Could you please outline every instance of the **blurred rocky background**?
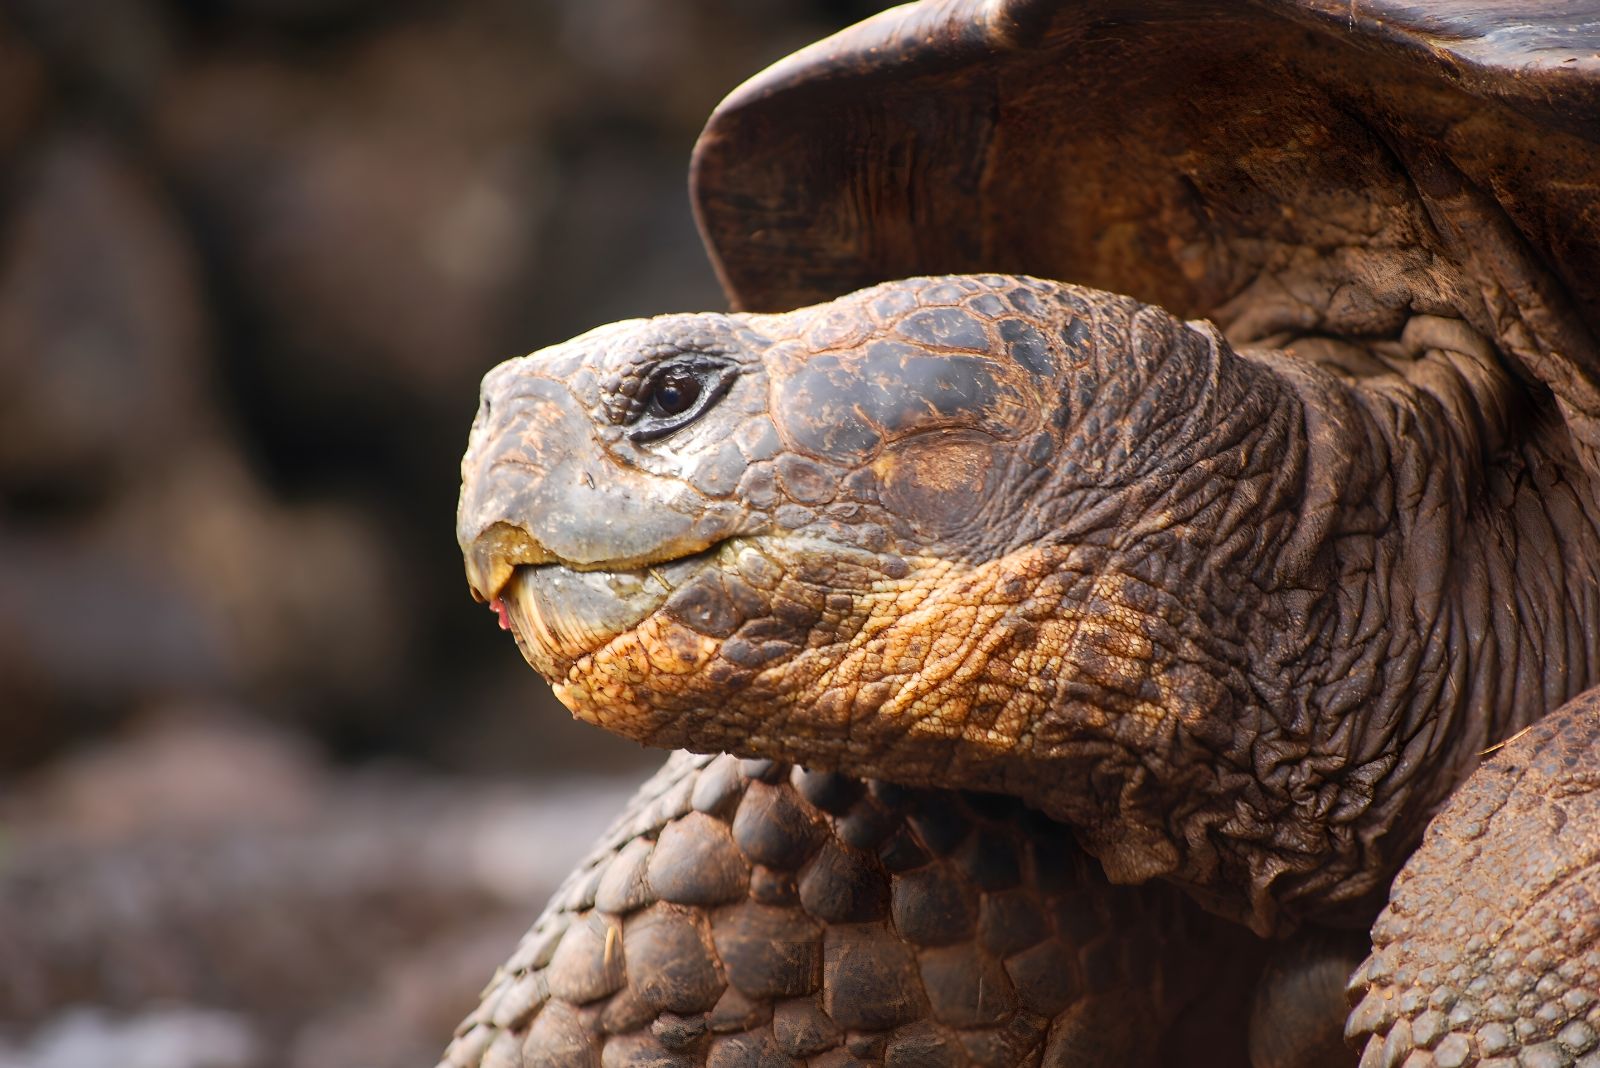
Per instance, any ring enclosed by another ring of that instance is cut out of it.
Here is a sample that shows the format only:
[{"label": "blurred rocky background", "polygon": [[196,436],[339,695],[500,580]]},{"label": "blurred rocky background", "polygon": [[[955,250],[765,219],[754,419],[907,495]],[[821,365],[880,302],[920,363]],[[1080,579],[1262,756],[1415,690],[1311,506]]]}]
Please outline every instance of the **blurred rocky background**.
[{"label": "blurred rocky background", "polygon": [[616,318],[722,304],[693,229],[684,187],[689,150],[705,116],[724,92],[775,58],[885,5],[853,0],[0,0],[0,1068],[232,1068],[427,1065],[555,883],[658,757],[570,722],[466,590],[452,533],[458,459],[481,374],[494,363]]}]

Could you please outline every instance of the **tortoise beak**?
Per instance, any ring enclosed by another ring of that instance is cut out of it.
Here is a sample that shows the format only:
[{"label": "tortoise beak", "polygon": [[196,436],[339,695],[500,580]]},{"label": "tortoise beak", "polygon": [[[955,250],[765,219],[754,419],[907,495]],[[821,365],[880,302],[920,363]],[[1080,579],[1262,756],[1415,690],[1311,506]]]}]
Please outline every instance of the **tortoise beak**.
[{"label": "tortoise beak", "polygon": [[467,579],[474,598],[481,602],[493,602],[500,598],[518,566],[546,563],[555,559],[527,530],[510,522],[495,519],[469,540],[461,540]]},{"label": "tortoise beak", "polygon": [[482,405],[462,461],[462,485],[457,514],[457,536],[473,596],[480,601],[495,602],[518,566],[556,562],[561,558],[540,538],[541,514],[558,502],[549,500],[551,479],[570,465],[573,438],[583,438],[581,415],[569,393],[548,380],[518,371],[516,360],[494,370],[484,379]]}]

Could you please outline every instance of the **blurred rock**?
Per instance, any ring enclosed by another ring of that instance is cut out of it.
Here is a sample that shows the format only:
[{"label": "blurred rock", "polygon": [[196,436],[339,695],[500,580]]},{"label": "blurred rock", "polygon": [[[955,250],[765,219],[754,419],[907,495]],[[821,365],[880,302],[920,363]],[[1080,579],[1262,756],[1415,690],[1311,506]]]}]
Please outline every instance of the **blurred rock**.
[{"label": "blurred rock", "polygon": [[717,97],[791,43],[770,28],[787,25],[795,40],[818,29],[800,16],[805,5],[766,3],[768,18],[732,2],[658,3],[653,0],[569,0],[564,3],[484,0],[425,8],[334,51],[248,48],[211,52],[174,72],[154,119],[163,157],[206,230],[205,239],[253,335],[230,355],[242,380],[265,391],[252,398],[292,423],[263,432],[339,441],[360,439],[329,424],[362,427],[397,402],[448,413],[454,427],[467,417],[476,378],[494,362],[555,338],[539,328],[593,323],[597,304],[635,315],[721,303],[690,222],[684,184],[690,145]]},{"label": "blurred rock", "polygon": [[13,16],[0,10],[0,168],[8,180],[17,150],[39,122],[49,90],[45,66],[30,44],[22,36]]},{"label": "blurred rock", "polygon": [[201,24],[266,29],[298,34],[350,31],[376,19],[409,13],[430,3],[437,5],[442,0],[168,0],[171,5]]},{"label": "blurred rock", "polygon": [[343,702],[354,710],[381,693],[388,677],[405,681],[405,650],[412,624],[392,576],[401,571],[382,531],[371,517],[344,504],[282,504],[270,498],[221,443],[201,437],[165,456],[147,456],[143,468],[101,492],[112,496],[86,515],[35,517],[10,531],[0,519],[0,670],[0,768],[27,762],[81,732],[102,730],[155,699],[182,696],[204,699],[248,693],[274,701],[292,718],[327,721],[329,703]]},{"label": "blurred rock", "polygon": [[116,1065],[120,1068],[262,1068],[261,1045],[249,1022],[237,1014],[184,1008],[168,1008],[120,1018],[92,1009],[75,1009],[64,1013],[34,1035],[24,1048],[9,1049],[0,1043],[0,1068],[85,1068],[90,1065]]},{"label": "blurred rock", "polygon": [[173,25],[162,5],[154,3],[127,3],[123,0],[8,0],[6,15],[11,25],[26,36],[48,64],[54,80],[74,98],[79,111],[94,111],[120,122],[134,118],[148,105],[151,93],[171,55]]},{"label": "blurred rock", "polygon": [[88,539],[8,532],[0,525],[0,773],[27,767],[79,738],[102,732],[154,694],[177,692],[201,693],[222,690],[226,677],[223,648],[214,640],[211,622],[168,576],[156,572],[135,548]]},{"label": "blurred rock", "polygon": [[304,826],[314,820],[317,797],[328,788],[327,773],[301,738],[227,708],[191,706],[160,709],[117,742],[84,747],[34,776],[25,791],[0,801],[0,809],[35,836],[85,843],[127,841],[144,835],[171,836]]},{"label": "blurred rock", "polygon": [[337,1066],[372,1068],[412,1068],[433,1063],[464,1012],[469,1010],[476,994],[526,929],[529,914],[505,912],[476,923],[458,925],[445,935],[422,942],[409,956],[373,979],[372,983],[334,1011],[316,1017],[297,1032],[283,1061],[287,1068],[331,1068]]},{"label": "blurred rock", "polygon": [[314,500],[291,502],[275,499],[221,443],[201,442],[149,477],[115,514],[104,520],[103,535],[112,543],[139,548],[147,571],[170,575],[187,600],[204,610],[232,674],[235,691],[280,698],[321,714],[323,704],[378,690],[385,676],[402,671],[406,641],[414,622],[405,612],[405,589],[394,577],[404,571],[378,518],[350,504]]},{"label": "blurred rock", "polygon": [[0,247],[0,502],[10,497],[14,516],[21,505],[80,507],[101,497],[119,482],[166,454],[211,418],[201,405],[207,373],[204,303],[187,237],[149,179],[108,134],[80,127],[55,134],[20,174],[11,218]]},{"label": "blurred rock", "polygon": [[561,71],[528,46],[532,28],[522,5],[473,5],[426,14],[327,55],[213,53],[174,75],[156,118],[164,156],[207,231],[207,242],[242,303],[241,314],[265,332],[229,359],[257,361],[244,372],[271,392],[255,403],[282,402],[281,415],[314,432],[319,421],[381,419],[386,402],[436,402],[436,390],[469,388],[477,370],[506,349],[508,314],[524,298],[522,260],[530,254],[544,202],[540,190],[544,162],[537,134],[543,116],[562,103]]}]

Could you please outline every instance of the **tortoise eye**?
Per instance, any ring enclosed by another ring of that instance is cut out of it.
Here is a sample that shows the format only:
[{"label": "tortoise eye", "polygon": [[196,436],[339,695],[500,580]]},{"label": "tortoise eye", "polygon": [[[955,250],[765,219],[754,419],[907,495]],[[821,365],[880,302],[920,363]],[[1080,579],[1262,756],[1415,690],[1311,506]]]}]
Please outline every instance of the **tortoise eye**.
[{"label": "tortoise eye", "polygon": [[674,369],[663,375],[652,390],[648,406],[649,414],[661,416],[679,415],[691,408],[699,398],[702,391],[702,383],[698,377],[686,369]]},{"label": "tortoise eye", "polygon": [[731,385],[737,374],[736,366],[721,359],[697,355],[691,358],[675,360],[658,367],[641,393],[638,413],[627,435],[637,442],[650,441],[668,434],[696,420],[715,404]]}]

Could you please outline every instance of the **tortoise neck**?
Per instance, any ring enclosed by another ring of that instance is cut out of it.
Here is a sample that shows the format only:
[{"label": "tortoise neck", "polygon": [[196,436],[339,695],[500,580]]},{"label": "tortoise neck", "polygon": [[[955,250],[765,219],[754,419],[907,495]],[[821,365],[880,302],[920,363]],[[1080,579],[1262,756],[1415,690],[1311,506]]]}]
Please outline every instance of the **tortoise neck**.
[{"label": "tortoise neck", "polygon": [[1325,524],[1306,513],[1329,569],[1308,674],[1314,752],[1338,756],[1338,807],[1351,833],[1329,832],[1347,848],[1354,879],[1325,891],[1331,901],[1381,893],[1441,802],[1472,772],[1489,748],[1600,680],[1600,550],[1593,491],[1554,417],[1542,412],[1489,354],[1433,348],[1423,351],[1402,373],[1350,384],[1313,371],[1302,378],[1319,380],[1306,398],[1309,496],[1336,501]]},{"label": "tortoise neck", "polygon": [[[1218,339],[1208,360],[1188,369],[1208,381],[1206,407],[1218,421],[1177,482],[1197,491],[1163,493],[1163,506],[1122,521],[1123,539],[1149,545],[1170,530],[1167,567],[1181,565],[1182,600],[1161,593],[1118,596],[1109,576],[1140,573],[1142,557],[1061,568],[1094,575],[1093,594],[1111,605],[1071,619],[1074,686],[1093,690],[1086,700],[1066,688],[1031,739],[1028,757],[1056,759],[1059,769],[1034,801],[1075,825],[1116,882],[1163,877],[1183,885],[1207,907],[1268,933],[1295,916],[1366,923],[1439,802],[1476,766],[1484,750],[1600,679],[1600,594],[1594,500],[1553,419],[1539,420],[1520,388],[1485,351],[1422,350],[1395,373],[1363,380],[1335,376],[1287,353],[1230,351]],[[1139,618],[1153,667],[1120,672],[1115,620]],[[1163,715],[1116,697],[1121,676],[1155,679]],[[1107,753],[1141,754],[1120,763]]]},{"label": "tortoise neck", "polygon": [[1476,768],[1488,750],[1600,680],[1600,543],[1593,485],[1574,455],[1559,420],[1530,406],[1517,414],[1528,430],[1477,454],[1448,441],[1440,411],[1414,404],[1419,417],[1411,427],[1395,417],[1399,402],[1384,397],[1373,405],[1397,470],[1393,490],[1402,543],[1391,577],[1404,573],[1413,594],[1408,605],[1410,626],[1391,626],[1385,653],[1401,695],[1369,725],[1372,735],[1392,735],[1389,747],[1398,757],[1384,784],[1389,795],[1403,797],[1412,844],[1437,806]]}]

